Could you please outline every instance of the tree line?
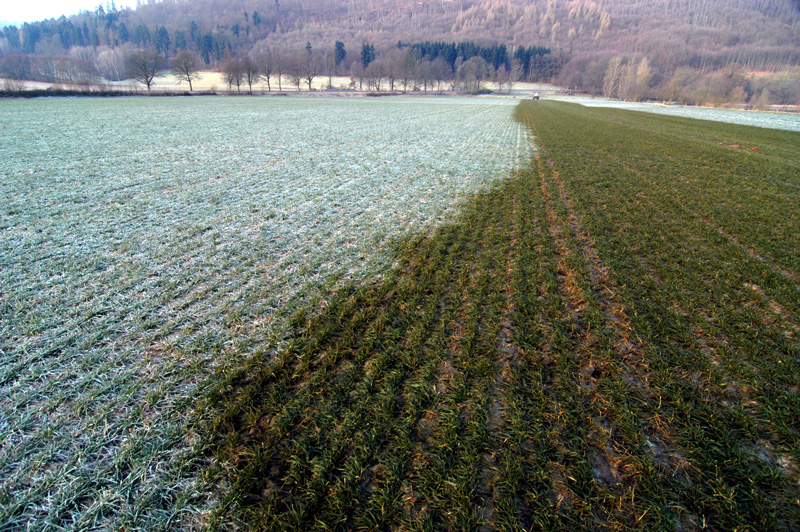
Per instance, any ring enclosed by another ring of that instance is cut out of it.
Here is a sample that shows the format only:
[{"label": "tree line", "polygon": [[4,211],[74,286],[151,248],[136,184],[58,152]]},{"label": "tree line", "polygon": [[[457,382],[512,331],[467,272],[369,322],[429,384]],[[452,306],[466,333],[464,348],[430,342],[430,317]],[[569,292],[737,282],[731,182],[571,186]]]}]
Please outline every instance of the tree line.
[{"label": "tree line", "polygon": [[[397,0],[280,0],[266,3],[259,0],[194,0],[190,3],[174,0],[143,3],[137,10],[115,8],[113,4],[71,17],[3,28],[0,32],[0,68],[7,78],[81,84],[100,77],[112,81],[125,80],[129,55],[137,49],[160,54],[166,69],[182,51],[195,54],[204,70],[221,69],[226,65],[252,58],[268,48],[294,71],[305,60],[304,47],[311,36],[316,75],[353,75],[357,86],[376,86],[375,79],[391,87],[413,72],[422,81],[442,77],[479,91],[480,79],[552,81],[575,90],[633,99],[665,99],[673,94],[677,101],[717,101],[721,91],[734,101],[755,101],[792,102],[792,92],[774,84],[763,98],[763,79],[795,78],[800,59],[800,14],[791,0],[745,2],[741,0],[656,0],[652,2],[624,2],[620,0],[573,0],[569,2],[510,2],[494,0],[413,3]],[[725,73],[739,70],[768,74],[723,92]],[[327,43],[341,41],[352,57],[342,58],[343,47],[330,58]],[[414,67],[404,65],[399,51],[411,48]],[[291,86],[297,77],[278,76]],[[364,61],[358,54],[368,40]]]},{"label": "tree line", "polygon": [[511,54],[505,44],[482,45],[471,41],[452,43],[438,41],[434,42],[427,41],[413,44],[403,43],[402,41],[397,44],[399,48],[409,47],[418,58],[434,61],[438,58],[443,59],[453,72],[457,72],[459,64],[479,56],[496,71],[503,69],[511,73],[516,80],[537,81],[554,79],[558,75],[561,65],[561,58],[552,53],[551,49],[543,46],[516,46]]},{"label": "tree line", "polygon": [[[0,73],[9,80],[29,80],[72,85],[89,85],[101,79],[113,81],[135,78],[149,88],[152,84],[151,71],[169,68],[171,64],[186,65],[189,57],[196,70],[221,70],[232,88],[242,89],[237,71],[252,71],[249,63],[258,64],[264,80],[276,79],[280,88],[284,80],[297,87],[296,81],[303,78],[310,87],[310,80],[319,75],[351,75],[359,88],[379,89],[384,79],[392,91],[397,83],[406,89],[413,78],[420,81],[425,91],[432,82],[460,81],[471,90],[480,90],[480,83],[488,78],[503,81],[554,79],[560,69],[560,59],[543,47],[515,47],[513,58],[505,44],[482,45],[469,41],[454,43],[434,42],[404,43],[376,48],[375,44],[363,44],[359,61],[345,61],[345,44],[337,40],[333,51],[319,52],[308,43],[308,52],[289,45],[279,46],[262,36],[280,31],[288,25],[290,11],[277,2],[264,17],[256,9],[241,11],[233,24],[206,29],[192,18],[186,27],[149,26],[130,9],[118,10],[113,4],[73,17],[3,28],[0,34]],[[170,2],[142,7],[170,10]],[[275,64],[280,74],[267,73],[269,64]]]},{"label": "tree line", "polygon": [[[337,76],[350,76],[350,89],[376,91],[391,91],[459,89],[471,92],[486,90],[482,85],[485,81],[493,81],[510,92],[514,82],[522,81],[528,68],[527,80],[537,71],[517,58],[527,55],[532,48],[519,54],[508,54],[505,45],[480,46],[473,43],[457,43],[442,47],[457,50],[453,57],[432,53],[430,43],[409,44],[401,43],[389,50],[377,52],[374,45],[364,42],[357,52],[348,53],[344,42],[336,41],[332,47],[317,49],[309,42],[301,49],[262,45],[239,57],[227,54],[218,66],[230,90],[252,92],[254,86],[263,83],[268,91],[282,91],[285,87],[312,90],[312,82],[318,78],[327,78],[327,88],[333,88],[333,78]],[[182,82],[186,82],[190,91],[206,65],[197,52],[182,49],[174,57],[166,58],[154,50],[136,49],[127,53],[125,76],[141,83],[149,90],[159,72],[168,69]],[[487,51],[502,50],[497,66],[484,58]],[[546,57],[551,51],[538,48],[536,57]],[[550,69],[548,74],[555,75],[558,69]]]},{"label": "tree line", "polygon": [[661,101],[697,105],[722,106],[727,104],[757,108],[767,108],[772,105],[800,105],[800,68],[796,67],[779,72],[761,72],[756,74],[735,63],[722,68],[703,69],[688,67],[679,67],[670,75],[666,76],[653,69],[649,57],[640,53],[616,56],[596,63],[592,69],[583,74],[592,94],[632,101]]}]

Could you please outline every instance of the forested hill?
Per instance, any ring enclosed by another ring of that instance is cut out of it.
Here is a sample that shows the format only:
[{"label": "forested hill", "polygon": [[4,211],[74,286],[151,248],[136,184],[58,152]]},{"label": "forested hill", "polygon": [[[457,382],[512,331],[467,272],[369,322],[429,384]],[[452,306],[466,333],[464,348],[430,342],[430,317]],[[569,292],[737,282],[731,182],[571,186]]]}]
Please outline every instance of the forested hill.
[{"label": "forested hill", "polygon": [[701,75],[732,68],[748,71],[785,72],[800,65],[800,0],[540,0],[151,0],[136,9],[118,10],[111,4],[75,16],[4,29],[0,43],[0,54],[96,57],[122,48],[153,48],[168,57],[185,48],[198,53],[211,68],[228,56],[242,56],[265,45],[298,50],[310,43],[316,50],[329,49],[339,40],[354,57],[365,42],[373,45],[379,55],[389,51],[400,40],[407,42],[437,41],[446,42],[471,41],[487,45],[498,43],[508,46],[510,65],[515,47],[545,47],[553,51],[561,67],[555,75],[561,84],[601,93],[609,70],[641,70],[650,86],[663,84],[685,67]]}]

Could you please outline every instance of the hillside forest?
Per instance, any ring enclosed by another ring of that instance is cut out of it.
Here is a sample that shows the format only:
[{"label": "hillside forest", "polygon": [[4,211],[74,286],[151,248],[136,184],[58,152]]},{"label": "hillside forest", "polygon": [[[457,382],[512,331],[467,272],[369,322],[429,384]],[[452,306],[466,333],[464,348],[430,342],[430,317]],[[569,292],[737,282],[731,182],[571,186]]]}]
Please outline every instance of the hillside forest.
[{"label": "hillside forest", "polygon": [[148,70],[216,70],[224,72],[231,88],[251,87],[254,81],[295,85],[298,90],[315,77],[352,76],[352,85],[373,90],[404,90],[444,86],[479,91],[484,80],[512,84],[518,81],[551,82],[577,91],[632,100],[667,100],[693,104],[796,105],[800,102],[800,0],[359,0],[142,0],[136,9],[118,9],[112,1],[74,16],[4,27],[0,33],[0,72],[9,90],[24,79],[76,86],[133,78],[150,87],[145,75],[131,67],[132,59],[148,58]]}]

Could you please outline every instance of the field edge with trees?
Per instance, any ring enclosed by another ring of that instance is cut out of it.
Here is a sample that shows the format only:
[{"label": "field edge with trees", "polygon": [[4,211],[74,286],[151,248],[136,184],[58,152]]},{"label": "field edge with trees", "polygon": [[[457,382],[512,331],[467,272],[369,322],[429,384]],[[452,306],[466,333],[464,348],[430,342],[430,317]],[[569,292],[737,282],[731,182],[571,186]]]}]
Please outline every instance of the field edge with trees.
[{"label": "field edge with trees", "polygon": [[[103,79],[114,81],[129,77],[126,58],[138,50],[160,54],[167,65],[182,52],[190,52],[201,69],[215,69],[230,76],[229,87],[251,86],[239,76],[237,62],[256,61],[256,57],[268,52],[285,64],[289,86],[310,85],[309,76],[352,76],[361,87],[367,79],[392,91],[403,62],[401,41],[412,44],[421,82],[438,77],[458,81],[460,69],[448,57],[449,73],[442,73],[443,64],[422,51],[426,42],[454,46],[465,42],[488,48],[506,48],[507,60],[482,56],[488,65],[471,65],[463,75],[497,82],[540,81],[556,83],[570,90],[632,100],[659,100],[704,105],[734,104],[744,106],[797,105],[800,96],[800,13],[792,0],[753,3],[740,0],[690,2],[669,0],[623,3],[613,0],[579,0],[533,4],[518,0],[451,0],[414,6],[402,0],[353,1],[325,0],[309,5],[299,0],[286,0],[268,6],[247,0],[223,3],[209,0],[187,4],[167,0],[120,10],[111,5],[71,17],[3,28],[0,32],[0,67],[8,91],[18,90],[28,79],[83,87]],[[544,49],[549,53],[535,56],[539,64],[531,69],[526,51]],[[363,47],[368,47],[372,60],[364,61]],[[310,45],[312,58],[305,53]]]}]

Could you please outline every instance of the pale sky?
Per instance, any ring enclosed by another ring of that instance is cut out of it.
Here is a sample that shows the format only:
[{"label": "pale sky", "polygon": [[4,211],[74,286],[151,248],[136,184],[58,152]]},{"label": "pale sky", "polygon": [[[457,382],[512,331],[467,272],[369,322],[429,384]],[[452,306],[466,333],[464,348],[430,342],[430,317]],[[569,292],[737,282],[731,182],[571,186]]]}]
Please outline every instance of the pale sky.
[{"label": "pale sky", "polygon": [[[94,11],[98,5],[103,5],[105,10],[110,4],[110,0],[1,0],[0,5],[0,23],[7,24],[16,24],[39,21],[51,18],[57,18],[63,15],[73,15],[78,13],[82,10],[89,11]],[[130,7],[135,8],[137,0],[114,0],[116,8]]]}]

